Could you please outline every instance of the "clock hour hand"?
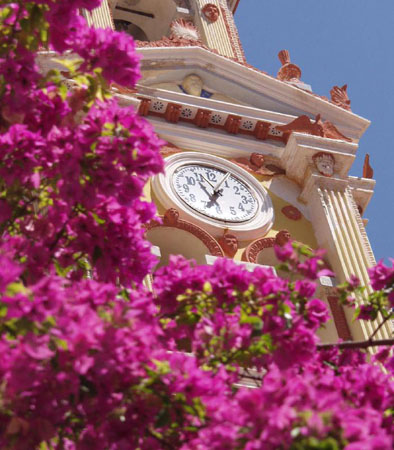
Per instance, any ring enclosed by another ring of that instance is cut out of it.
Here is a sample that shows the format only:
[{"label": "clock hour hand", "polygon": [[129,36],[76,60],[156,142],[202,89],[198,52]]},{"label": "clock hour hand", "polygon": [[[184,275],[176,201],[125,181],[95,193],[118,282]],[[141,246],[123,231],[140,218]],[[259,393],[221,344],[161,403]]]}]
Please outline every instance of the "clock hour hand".
[{"label": "clock hour hand", "polygon": [[216,205],[216,206],[220,208],[219,204],[217,202],[217,195],[216,193],[212,194],[210,194],[204,184],[200,181],[199,183],[201,187],[208,196],[209,198],[209,202],[206,203],[206,207],[210,208],[211,207]]},{"label": "clock hour hand", "polygon": [[205,185],[200,181],[199,182],[199,183],[204,192],[207,194],[210,199],[211,199],[212,195],[210,192],[209,193]]},{"label": "clock hour hand", "polygon": [[214,194],[216,194],[219,190],[223,183],[227,180],[230,175],[230,172],[227,172],[224,176],[216,185],[213,189],[214,190]]}]

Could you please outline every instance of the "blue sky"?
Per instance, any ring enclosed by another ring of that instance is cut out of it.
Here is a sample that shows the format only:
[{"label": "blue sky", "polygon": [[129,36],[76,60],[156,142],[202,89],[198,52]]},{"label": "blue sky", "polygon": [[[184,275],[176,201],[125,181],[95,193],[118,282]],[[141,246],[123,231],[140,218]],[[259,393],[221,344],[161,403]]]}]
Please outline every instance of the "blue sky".
[{"label": "blue sky", "polygon": [[377,260],[394,256],[394,47],[394,0],[331,0],[327,2],[312,0],[241,0],[235,18],[248,63],[275,76],[280,66],[277,54],[281,49],[289,50],[292,61],[302,69],[302,80],[311,86],[315,93],[328,96],[332,86],[347,84],[353,112],[373,122],[360,141],[357,158],[349,174],[361,177],[364,157],[368,152],[377,182],[374,195],[363,217],[369,219],[367,231]]}]

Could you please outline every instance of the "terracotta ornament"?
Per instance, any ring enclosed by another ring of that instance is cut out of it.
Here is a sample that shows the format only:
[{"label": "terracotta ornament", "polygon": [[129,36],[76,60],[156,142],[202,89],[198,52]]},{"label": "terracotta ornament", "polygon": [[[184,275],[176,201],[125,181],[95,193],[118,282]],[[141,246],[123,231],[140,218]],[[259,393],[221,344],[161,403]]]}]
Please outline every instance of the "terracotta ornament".
[{"label": "terracotta ornament", "polygon": [[183,19],[177,19],[171,23],[170,28],[172,37],[175,38],[198,41],[200,38],[197,28],[190,22]]},{"label": "terracotta ornament", "polygon": [[296,83],[300,82],[301,74],[301,69],[297,65],[290,63],[290,56],[288,50],[281,50],[278,54],[279,59],[283,66],[278,70],[277,78],[282,81],[292,82],[296,82]]},{"label": "terracotta ornament", "polygon": [[330,121],[322,122],[320,114],[317,114],[313,123],[307,115],[302,115],[298,117],[288,124],[275,127],[275,129],[284,133],[285,135],[285,141],[287,142],[292,132],[297,132],[304,133],[316,136],[324,137],[332,139],[336,139],[345,140],[350,142],[353,140],[340,133],[339,131]]},{"label": "terracotta ornament", "polygon": [[166,120],[173,123],[178,123],[181,112],[182,106],[174,103],[168,103],[164,117],[165,115]]},{"label": "terracotta ornament", "polygon": [[164,219],[163,221],[165,225],[176,225],[179,219],[179,214],[178,210],[174,208],[167,209],[164,215]]},{"label": "terracotta ornament", "polygon": [[255,166],[258,168],[259,168],[263,167],[264,163],[264,155],[259,153],[252,153],[250,157],[250,164]]},{"label": "terracotta ornament", "polygon": [[230,161],[236,164],[249,172],[256,175],[271,176],[280,175],[285,174],[285,170],[273,164],[265,164],[264,155],[259,153],[252,153],[249,159],[242,157],[231,159]]},{"label": "terracotta ornament", "polygon": [[242,260],[253,263],[257,263],[258,255],[265,249],[274,247],[275,243],[275,238],[261,238],[255,241],[248,245],[248,246],[245,250],[242,255]]},{"label": "terracotta ornament", "polygon": [[149,230],[153,228],[165,226],[172,227],[185,231],[190,233],[199,239],[208,249],[211,255],[219,257],[224,257],[224,253],[221,247],[216,239],[210,234],[206,231],[200,227],[192,223],[185,220],[180,219],[178,210],[174,208],[169,208],[165,213],[163,219],[163,224],[153,220],[148,224],[146,225],[146,229]]},{"label": "terracotta ornament", "polygon": [[333,156],[330,154],[322,152],[320,152],[313,155],[313,160],[316,168],[319,172],[321,174],[327,177],[331,177],[334,173],[335,160]]},{"label": "terracotta ornament", "polygon": [[119,85],[118,83],[112,82],[111,84],[111,88],[115,88],[119,93],[124,94],[133,94],[137,93],[137,89],[133,88],[132,89],[130,88]]},{"label": "terracotta ornament", "polygon": [[224,233],[224,235],[218,239],[218,241],[222,248],[226,256],[233,258],[235,255],[238,249],[238,240],[236,236],[232,234],[228,233]]},{"label": "terracotta ornament", "polygon": [[350,111],[351,109],[350,105],[351,103],[347,93],[347,84],[346,84],[341,87],[337,86],[334,86],[330,91],[331,98],[331,102],[338,106],[342,108]]},{"label": "terracotta ornament", "polygon": [[203,15],[209,22],[213,23],[217,21],[220,13],[218,8],[215,4],[207,3],[201,10]]},{"label": "terracotta ornament", "polygon": [[261,121],[257,121],[255,128],[253,133],[257,139],[259,139],[264,140],[268,138],[268,134],[271,127],[271,123]]},{"label": "terracotta ornament", "polygon": [[208,49],[203,43],[196,27],[190,22],[186,21],[183,19],[177,19],[171,23],[170,28],[170,37],[163,36],[160,40],[154,41],[136,41],[137,47],[171,47],[194,46],[199,46]]},{"label": "terracotta ornament", "polygon": [[324,137],[332,139],[336,139],[343,140],[350,142],[352,142],[352,139],[347,137],[341,133],[339,131],[331,122],[327,121],[326,120],[323,124],[322,122]]},{"label": "terracotta ornament", "polygon": [[287,205],[281,209],[282,212],[288,219],[296,221],[300,220],[302,217],[302,215],[300,211],[295,207],[291,205]]},{"label": "terracotta ornament", "polygon": [[178,153],[182,150],[179,147],[171,143],[167,142],[166,144],[162,146],[160,150],[160,155],[161,153],[162,157],[166,157],[176,153]]},{"label": "terracotta ornament", "polygon": [[151,101],[151,99],[149,98],[144,98],[138,97],[141,101],[139,106],[138,113],[142,116],[146,116],[150,113],[149,112]]},{"label": "terracotta ornament", "polygon": [[365,178],[372,179],[373,177],[374,172],[369,162],[370,158],[369,154],[366,154],[365,157],[363,167],[363,178]]},{"label": "terracotta ornament", "polygon": [[324,133],[322,125],[320,119],[320,114],[318,114],[315,119],[313,123],[307,115],[302,115],[295,119],[291,122],[289,124],[275,127],[276,129],[285,133],[287,132],[291,133],[292,132],[299,132],[323,137]]},{"label": "terracotta ornament", "polygon": [[194,122],[198,127],[203,128],[207,128],[209,125],[212,113],[212,111],[208,110],[198,109],[197,113],[194,119]]},{"label": "terracotta ornament", "polygon": [[227,132],[231,134],[236,134],[238,133],[242,118],[239,116],[232,115],[228,115],[224,126]]},{"label": "terracotta ornament", "polygon": [[288,230],[282,230],[278,232],[275,237],[275,244],[280,246],[284,246],[291,238],[291,236]]}]

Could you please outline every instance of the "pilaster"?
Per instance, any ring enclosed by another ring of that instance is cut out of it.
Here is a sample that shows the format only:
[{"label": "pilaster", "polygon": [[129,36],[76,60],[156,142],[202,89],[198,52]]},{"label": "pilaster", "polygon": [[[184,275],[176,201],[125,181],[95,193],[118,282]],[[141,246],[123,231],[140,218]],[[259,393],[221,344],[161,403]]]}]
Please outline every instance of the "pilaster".
[{"label": "pilaster", "polygon": [[109,7],[108,0],[103,0],[100,6],[91,11],[83,10],[83,14],[89,26],[97,28],[109,28],[114,29],[114,25]]},{"label": "pilaster", "polygon": [[[217,50],[219,54],[235,59],[241,62],[245,62],[244,54],[239,39],[238,34],[233,17],[226,0],[194,0],[195,8],[195,23],[208,47]],[[218,14],[216,20],[210,20],[204,15],[203,10],[205,5],[213,5],[217,8]]]},{"label": "pilaster", "polygon": [[[315,176],[308,203],[310,213],[317,240],[320,247],[327,249],[329,260],[340,282],[344,281],[352,275],[357,276],[366,288],[364,293],[357,295],[356,302],[361,305],[365,300],[368,294],[372,292],[367,269],[375,263],[372,252],[362,221],[355,204],[352,191],[346,183],[338,183],[328,178]],[[373,323],[362,321],[353,321],[353,310],[345,308],[345,313],[353,339],[358,340],[368,339],[377,327],[381,319]],[[384,339],[389,338],[391,334],[390,325],[386,324],[376,335],[376,339]]]}]

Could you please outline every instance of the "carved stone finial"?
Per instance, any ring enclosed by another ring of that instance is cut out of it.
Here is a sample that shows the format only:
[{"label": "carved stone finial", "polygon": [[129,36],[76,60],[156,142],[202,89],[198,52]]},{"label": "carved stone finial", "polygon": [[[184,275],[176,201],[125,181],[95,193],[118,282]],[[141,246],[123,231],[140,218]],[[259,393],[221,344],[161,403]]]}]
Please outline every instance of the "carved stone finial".
[{"label": "carved stone finial", "polygon": [[333,156],[330,154],[322,152],[321,152],[314,154],[313,159],[315,166],[319,172],[321,174],[327,177],[331,177],[334,173],[335,160]]},{"label": "carved stone finial", "polygon": [[351,103],[347,93],[347,84],[346,84],[341,87],[338,86],[334,86],[330,91],[331,98],[331,102],[338,106],[350,111],[351,109],[350,105]]},{"label": "carved stone finial", "polygon": [[280,246],[284,246],[291,238],[291,236],[288,230],[282,230],[278,232],[275,237],[275,244]]},{"label": "carved stone finial", "polygon": [[200,38],[197,28],[190,22],[183,19],[177,19],[171,23],[170,27],[171,33],[171,38],[187,39],[193,41],[198,41]]},{"label": "carved stone finial", "polygon": [[368,153],[367,155],[366,153],[363,166],[363,178],[365,178],[372,179],[373,177],[374,172],[369,162],[370,158]]},{"label": "carved stone finial", "polygon": [[279,59],[282,63],[282,67],[278,70],[277,78],[282,81],[292,82],[296,82],[296,83],[300,82],[301,76],[301,69],[297,65],[290,63],[290,56],[288,50],[281,50],[278,54]]},{"label": "carved stone finial", "polygon": [[165,212],[164,217],[164,224],[167,225],[175,225],[178,221],[179,217],[179,213],[177,209],[173,208],[170,208]]},{"label": "carved stone finial", "polygon": [[278,54],[279,59],[282,65],[289,64],[290,62],[290,55],[288,50],[281,50]]},{"label": "carved stone finial", "polygon": [[220,12],[217,6],[213,4],[209,3],[205,5],[204,6],[201,11],[202,11],[203,15],[208,21],[212,22],[212,23],[217,21],[220,14]]},{"label": "carved stone finial", "polygon": [[218,239],[219,244],[220,244],[224,252],[228,257],[233,258],[236,253],[238,249],[238,240],[236,236],[232,234],[228,233],[225,232],[223,236]]}]

